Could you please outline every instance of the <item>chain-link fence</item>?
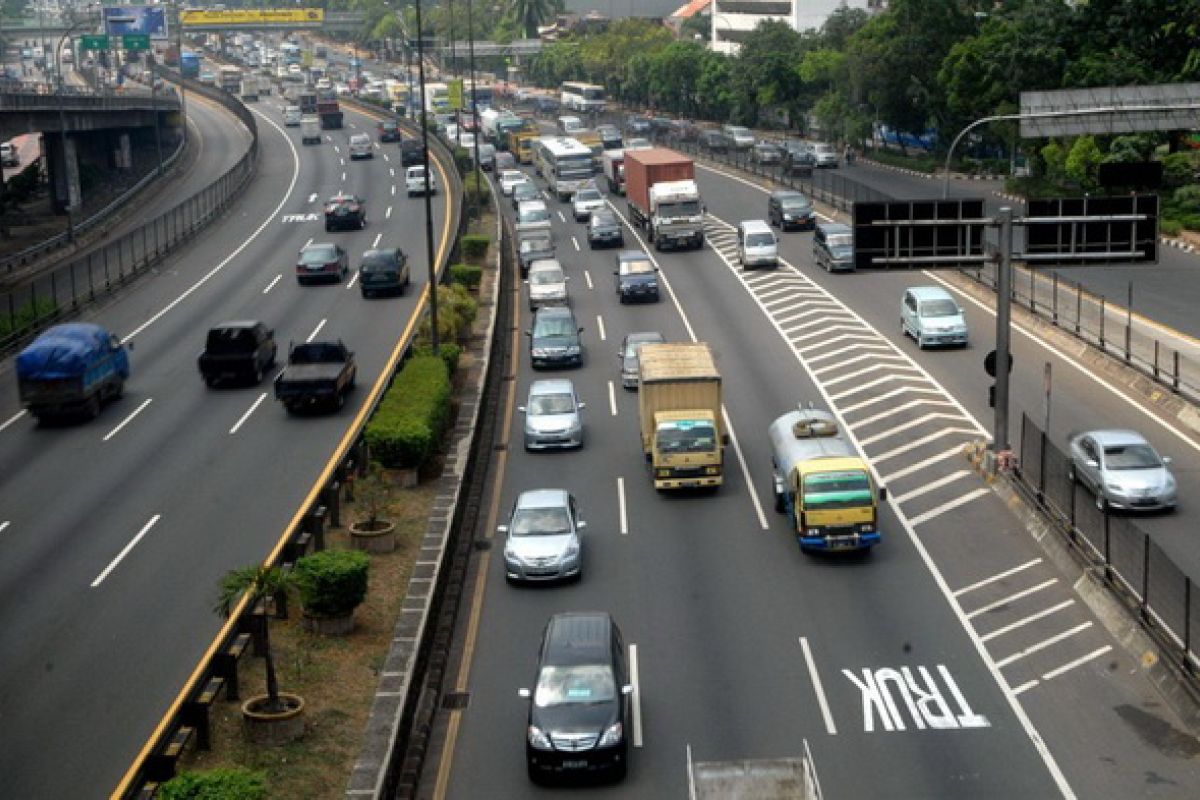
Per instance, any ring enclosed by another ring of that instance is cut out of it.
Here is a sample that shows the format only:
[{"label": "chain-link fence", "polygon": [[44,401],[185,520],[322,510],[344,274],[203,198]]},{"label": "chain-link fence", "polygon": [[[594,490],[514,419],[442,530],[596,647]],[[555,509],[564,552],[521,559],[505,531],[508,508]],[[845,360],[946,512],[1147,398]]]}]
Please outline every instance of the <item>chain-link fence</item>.
[{"label": "chain-link fence", "polygon": [[257,126],[252,113],[242,104],[226,93],[188,79],[181,79],[188,91],[202,95],[222,105],[237,117],[251,133],[251,147],[230,169],[202,190],[140,226],[94,250],[62,264],[19,285],[0,291],[0,353],[11,352],[49,325],[78,313],[83,308],[131,281],[196,235],[221,214],[237,197],[256,171],[258,151]]},{"label": "chain-link fence", "polygon": [[1022,415],[1020,469],[1013,474],[1021,485],[1051,517],[1070,542],[1094,564],[1103,569],[1104,576],[1119,596],[1133,606],[1151,631],[1158,634],[1168,648],[1178,656],[1181,664],[1194,674],[1200,667],[1200,595],[1195,583],[1138,524],[1136,518],[1102,510],[1092,494],[1076,480],[1069,456],[1051,443],[1045,433],[1026,415]]}]

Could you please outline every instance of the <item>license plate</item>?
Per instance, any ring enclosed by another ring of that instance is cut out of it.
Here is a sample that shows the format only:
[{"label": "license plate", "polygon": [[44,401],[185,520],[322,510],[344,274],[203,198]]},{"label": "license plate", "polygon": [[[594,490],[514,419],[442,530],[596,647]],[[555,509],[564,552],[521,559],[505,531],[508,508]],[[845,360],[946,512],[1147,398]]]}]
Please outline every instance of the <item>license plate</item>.
[{"label": "license plate", "polygon": [[830,549],[845,549],[857,546],[857,541],[855,536],[835,536],[828,539]]},{"label": "license plate", "polygon": [[563,768],[570,769],[582,769],[587,767],[588,763],[586,760],[567,760],[562,763]]}]

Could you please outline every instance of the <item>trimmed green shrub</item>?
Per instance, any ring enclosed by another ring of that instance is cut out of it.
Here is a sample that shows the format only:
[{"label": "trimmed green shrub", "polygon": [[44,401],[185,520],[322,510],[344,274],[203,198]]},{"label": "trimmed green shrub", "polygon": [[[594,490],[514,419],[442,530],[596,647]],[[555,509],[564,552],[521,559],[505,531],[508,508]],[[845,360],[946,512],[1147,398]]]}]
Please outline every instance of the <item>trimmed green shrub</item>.
[{"label": "trimmed green shrub", "polygon": [[312,617],[337,617],[349,614],[364,601],[367,592],[370,558],[366,553],[358,550],[323,550],[301,557],[295,564],[295,577],[305,615]]},{"label": "trimmed green shrub", "polygon": [[1165,236],[1172,237],[1178,236],[1184,227],[1181,222],[1177,220],[1164,217],[1160,219],[1160,233]]},{"label": "trimmed green shrub", "polygon": [[454,318],[456,335],[460,336],[468,330],[477,316],[478,304],[463,284],[453,283],[449,286],[442,286],[438,287],[439,311]]},{"label": "trimmed green shrub", "polygon": [[12,316],[5,314],[0,316],[0,335],[7,335],[24,331],[32,326],[37,322],[56,315],[59,311],[57,303],[51,298],[41,298],[36,303],[28,302],[16,310]]},{"label": "trimmed green shrub", "polygon": [[450,267],[450,279],[452,284],[459,284],[469,289],[473,289],[481,285],[483,270],[481,266],[469,264],[455,264]]},{"label": "trimmed green shrub", "polygon": [[464,178],[464,196],[469,207],[476,209],[482,209],[490,201],[491,189],[486,179],[479,172],[479,180],[476,182],[476,172],[472,169]]},{"label": "trimmed green shrub", "polygon": [[[460,346],[453,343],[439,342],[439,355],[446,364],[449,373],[453,374],[457,367],[462,351]],[[433,356],[432,344],[427,342],[414,345],[412,352],[412,356]]]},{"label": "trimmed green shrub", "polygon": [[461,249],[464,259],[469,262],[481,261],[486,255],[491,240],[488,236],[480,234],[466,234],[461,237],[460,242]]},{"label": "trimmed green shrub", "polygon": [[268,793],[265,777],[262,773],[238,768],[229,768],[197,772],[183,772],[161,786],[157,796],[163,800],[266,800]]},{"label": "trimmed green shrub", "polygon": [[456,145],[453,149],[454,160],[460,175],[464,176],[472,170],[472,161],[470,153],[466,148]]},{"label": "trimmed green shrub", "polygon": [[365,439],[373,456],[384,466],[390,468],[416,468],[424,464],[436,447],[449,421],[451,389],[449,371],[444,359],[429,355],[416,355],[408,360],[397,375],[365,430]]}]

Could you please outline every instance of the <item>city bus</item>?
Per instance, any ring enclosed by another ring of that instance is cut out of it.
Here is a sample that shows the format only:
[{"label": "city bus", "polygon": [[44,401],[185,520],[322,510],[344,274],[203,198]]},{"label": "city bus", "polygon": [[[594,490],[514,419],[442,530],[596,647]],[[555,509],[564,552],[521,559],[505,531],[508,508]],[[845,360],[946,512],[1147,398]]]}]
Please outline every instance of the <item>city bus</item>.
[{"label": "city bus", "polygon": [[182,77],[198,79],[200,73],[201,63],[201,57],[197,53],[190,51],[184,51],[181,56],[180,65],[180,69]]},{"label": "city bus", "polygon": [[560,201],[567,201],[576,190],[592,180],[595,173],[592,151],[572,137],[544,136],[538,139],[534,148],[534,162],[537,173],[547,180],[549,191],[557,195]]},{"label": "city bus", "polygon": [[605,99],[605,91],[603,86],[577,82],[564,82],[561,87],[561,108],[584,112],[603,112],[606,106]]}]

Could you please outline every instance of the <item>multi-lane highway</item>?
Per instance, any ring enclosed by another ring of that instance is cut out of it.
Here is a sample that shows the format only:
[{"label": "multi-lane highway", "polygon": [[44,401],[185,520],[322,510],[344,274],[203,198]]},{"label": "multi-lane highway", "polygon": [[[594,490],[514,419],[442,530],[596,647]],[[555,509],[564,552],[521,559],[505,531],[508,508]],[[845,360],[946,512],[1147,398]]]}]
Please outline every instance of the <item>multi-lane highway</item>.
[{"label": "multi-lane highway", "polygon": [[[218,579],[229,569],[260,562],[294,518],[336,445],[364,410],[362,404],[413,314],[427,275],[421,198],[407,199],[397,145],[380,145],[371,160],[349,161],[345,141],[358,130],[374,131],[374,120],[347,110],[347,129],[331,132],[319,146],[301,146],[298,128],[284,128],[278,97],[255,105],[261,141],[259,173],[237,205],[186,249],[93,316],[133,344],[133,374],[124,396],[90,424],[42,428],[18,408],[11,390],[0,401],[0,538],[6,555],[0,568],[0,622],[7,631],[0,649],[0,773],[6,777],[2,794],[14,797],[106,797],[193,669],[220,622],[212,610]],[[360,387],[342,413],[323,417],[291,417],[271,398],[269,381],[251,388],[206,390],[195,363],[209,326],[227,319],[259,318],[275,328],[282,361],[289,342],[340,337],[357,352]],[[311,241],[335,241],[347,250],[355,267],[364,249],[397,245],[409,254],[414,284],[404,298],[364,301],[353,281],[326,287],[299,287],[292,274],[298,249]],[[322,201],[340,189],[365,197],[369,223],[364,231],[324,233]],[[246,132],[226,118],[224,125],[198,126],[207,149],[233,159],[246,149]],[[447,197],[440,193],[434,202],[436,240],[446,242]],[[10,361],[4,364],[2,380],[14,382]]]},{"label": "multi-lane highway", "polygon": [[[697,174],[709,211],[707,246],[699,252],[655,254],[668,290],[658,305],[620,306],[613,291],[612,252],[588,250],[585,233],[562,204],[552,203],[556,241],[587,348],[583,369],[565,371],[585,401],[586,444],[577,453],[523,453],[518,405],[532,380],[525,338],[517,336],[517,378],[506,410],[510,424],[487,537],[521,491],[544,486],[573,492],[585,521],[583,578],[574,585],[517,588],[504,583],[499,539],[479,556],[471,617],[460,625],[458,651],[466,656],[446,687],[471,693],[466,710],[441,712],[442,749],[422,784],[423,797],[525,796],[531,792],[524,765],[525,703],[515,691],[532,683],[541,628],[556,611],[599,609],[613,612],[637,665],[629,779],[604,796],[660,798],[686,794],[686,754],[700,760],[795,757],[808,741],[827,797],[1181,797],[1200,780],[1200,768],[1151,732],[1173,731],[1190,741],[1143,674],[1071,589],[1078,576],[1057,572],[1002,502],[969,469],[960,448],[991,427],[981,357],[991,345],[991,312],[963,298],[975,343],[965,351],[922,352],[899,334],[899,300],[904,285],[938,282],[938,276],[918,273],[829,276],[812,267],[810,233],[783,234],[784,265],[774,271],[744,273],[735,265],[732,224],[766,216],[766,192],[738,176],[702,167]],[[725,381],[725,403],[732,435],[725,485],[715,495],[679,496],[654,493],[638,446],[636,396],[620,388],[616,352],[626,332],[659,330],[670,340],[700,339],[712,345]],[[882,515],[885,542],[867,558],[823,558],[800,555],[783,517],[772,512],[766,427],[774,417],[807,400],[835,409],[891,493]],[[1035,366],[1014,375],[1015,409],[1040,410],[1042,361],[1054,361],[1057,428],[1136,423],[1176,458],[1185,481],[1196,464],[1196,443],[1161,427],[1136,405],[1030,337],[1017,335],[1016,363]],[[1177,516],[1152,520],[1180,541],[1192,511],[1185,506]],[[518,331],[529,327],[527,307],[519,301]],[[1182,555],[1197,554],[1193,542],[1179,542]],[[634,230],[626,229],[627,246],[640,246]]]}]

